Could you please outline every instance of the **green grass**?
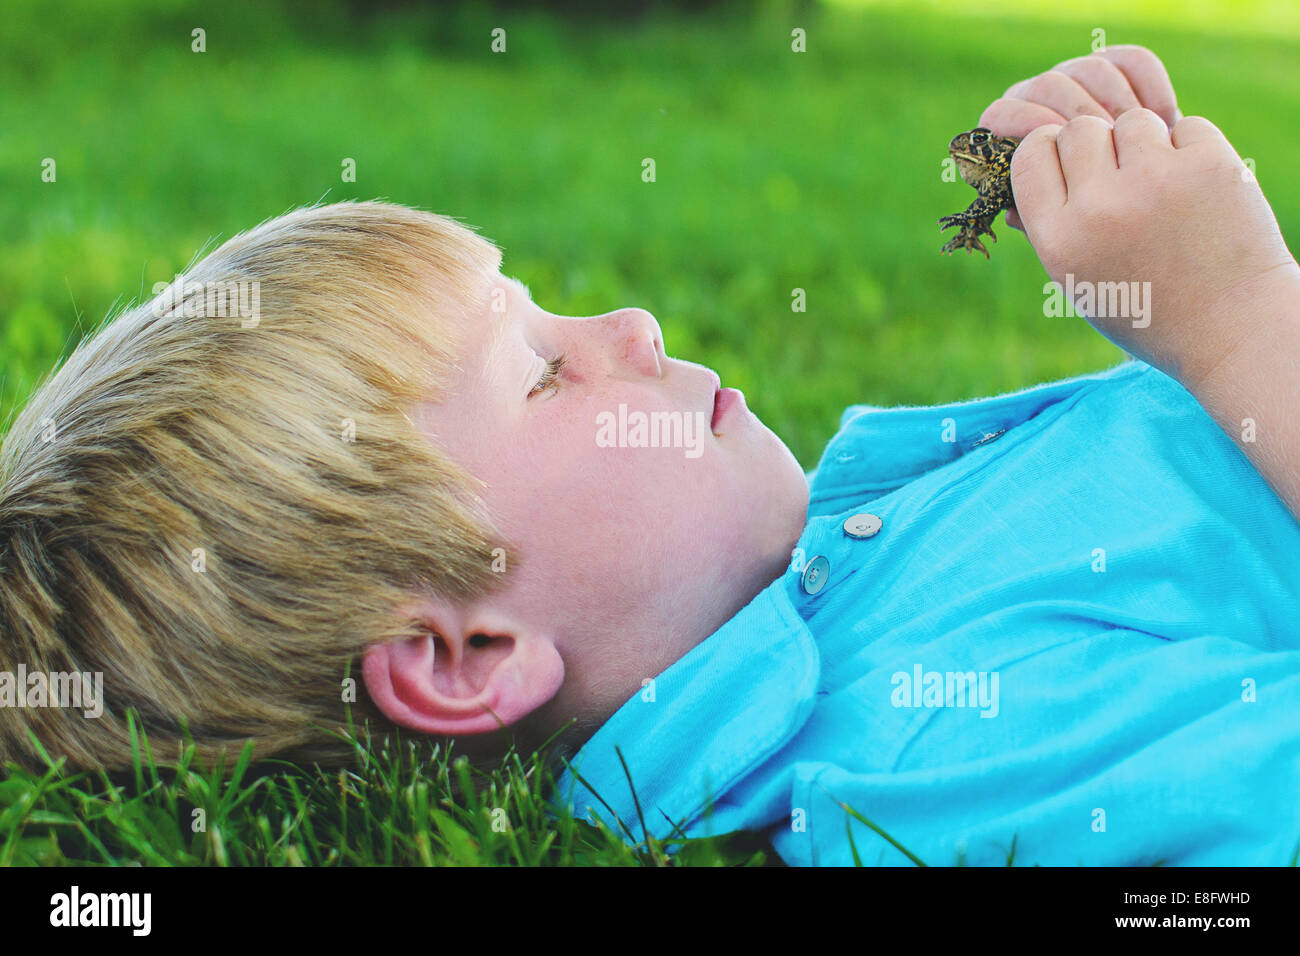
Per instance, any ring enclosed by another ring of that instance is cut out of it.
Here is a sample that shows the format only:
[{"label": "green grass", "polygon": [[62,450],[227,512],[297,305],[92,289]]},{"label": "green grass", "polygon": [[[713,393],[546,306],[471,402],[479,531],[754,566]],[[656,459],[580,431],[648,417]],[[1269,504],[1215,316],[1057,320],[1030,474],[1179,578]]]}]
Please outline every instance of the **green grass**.
[{"label": "green grass", "polygon": [[[1123,356],[1083,322],[1042,316],[1044,273],[1022,235],[1002,225],[990,259],[940,256],[937,218],[967,205],[970,190],[940,178],[946,143],[1012,83],[1088,50],[1093,27],[1105,27],[1109,43],[1143,43],[1163,56],[1185,113],[1211,117],[1255,167],[1286,236],[1300,236],[1300,181],[1289,175],[1300,99],[1298,20],[1264,5],[1196,4],[1187,20],[1169,2],[1107,3],[1086,17],[1035,3],[810,6],[776,2],[685,18],[659,14],[631,24],[455,8],[432,19],[400,11],[355,21],[272,3],[217,14],[187,1],[148,0],[122,12],[81,0],[54,17],[43,3],[8,3],[0,53],[6,117],[0,132],[0,169],[8,199],[0,208],[0,423],[109,310],[183,269],[198,248],[304,202],[382,197],[462,217],[505,248],[504,270],[525,280],[543,308],[576,316],[639,304],[660,319],[669,353],[714,367],[811,469],[847,403],[933,403],[986,395],[1109,366]],[[348,864],[457,862],[630,865],[665,862],[661,847],[627,848],[615,833],[575,821],[546,822],[536,799],[545,774],[529,755],[473,782],[476,798],[453,799],[451,781],[470,770],[418,741],[361,747],[356,765],[343,773],[281,768],[231,783],[193,769],[173,775],[142,768],[127,778],[10,772],[0,784],[0,863]],[[740,864],[774,860],[754,846],[711,840],[676,862]],[[484,809],[509,805],[512,831],[495,832]],[[508,54],[487,52],[491,27],[508,29]],[[808,54],[790,53],[791,26],[808,30]],[[207,29],[207,54],[189,51],[193,27]],[[340,182],[343,158],[357,160],[357,183]],[[57,183],[40,181],[43,158],[57,160]],[[791,313],[792,289],[806,290],[808,312]],[[207,831],[190,830],[191,809],[207,810]],[[643,158],[656,159],[657,182],[641,182]]]},{"label": "green grass", "polygon": [[159,769],[145,737],[138,736],[133,770],[121,774],[64,772],[61,759],[39,774],[9,764],[0,785],[0,866],[44,865],[305,866],[395,865],[646,866],[781,864],[765,840],[744,833],[697,840],[643,841],[631,846],[607,826],[548,814],[544,804],[554,780],[545,767],[545,754],[509,754],[489,773],[424,738],[375,740],[363,729],[351,735],[355,761],[347,768],[303,768],[275,760],[254,764],[250,744],[232,766],[201,767],[188,744],[176,766]]}]

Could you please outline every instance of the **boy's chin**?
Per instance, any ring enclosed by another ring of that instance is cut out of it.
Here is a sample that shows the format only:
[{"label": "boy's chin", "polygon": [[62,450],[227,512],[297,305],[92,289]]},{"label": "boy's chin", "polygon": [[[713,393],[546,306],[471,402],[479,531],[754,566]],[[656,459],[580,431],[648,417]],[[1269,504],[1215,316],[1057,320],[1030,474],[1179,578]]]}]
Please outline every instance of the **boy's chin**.
[{"label": "boy's chin", "polygon": [[806,513],[810,491],[806,473],[789,447],[773,432],[769,429],[772,447],[768,464],[772,476],[771,480],[782,488],[788,496],[793,505],[793,510],[799,515],[802,527],[802,516]]}]

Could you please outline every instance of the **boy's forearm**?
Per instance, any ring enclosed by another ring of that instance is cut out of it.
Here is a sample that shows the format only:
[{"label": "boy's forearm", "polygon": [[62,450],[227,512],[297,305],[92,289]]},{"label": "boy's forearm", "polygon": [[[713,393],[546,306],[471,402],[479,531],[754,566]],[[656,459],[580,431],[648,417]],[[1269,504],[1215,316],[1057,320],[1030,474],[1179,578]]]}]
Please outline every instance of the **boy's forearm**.
[{"label": "boy's forearm", "polygon": [[1180,381],[1237,444],[1291,512],[1300,522],[1300,268],[1293,262],[1250,288],[1240,289],[1217,310],[1216,320],[1239,322],[1253,331],[1208,367]]}]

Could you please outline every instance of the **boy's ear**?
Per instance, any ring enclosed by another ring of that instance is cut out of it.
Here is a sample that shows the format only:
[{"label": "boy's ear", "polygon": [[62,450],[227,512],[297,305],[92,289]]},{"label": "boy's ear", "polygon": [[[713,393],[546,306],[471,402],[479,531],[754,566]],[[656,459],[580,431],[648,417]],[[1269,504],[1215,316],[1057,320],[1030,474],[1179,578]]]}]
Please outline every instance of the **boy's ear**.
[{"label": "boy's ear", "polygon": [[495,731],[515,723],[549,701],[558,691],[564,679],[564,662],[549,636],[515,620],[479,610],[467,611],[436,598],[423,598],[404,612],[430,632],[426,635],[369,647],[363,655],[362,672],[367,693],[388,719],[401,726],[437,735],[473,735]]}]

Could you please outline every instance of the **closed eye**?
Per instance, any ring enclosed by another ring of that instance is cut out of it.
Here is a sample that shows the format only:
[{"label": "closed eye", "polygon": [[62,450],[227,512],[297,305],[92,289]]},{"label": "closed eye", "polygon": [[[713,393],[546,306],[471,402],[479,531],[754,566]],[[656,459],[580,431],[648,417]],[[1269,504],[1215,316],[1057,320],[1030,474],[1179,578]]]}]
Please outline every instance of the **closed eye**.
[{"label": "closed eye", "polygon": [[566,355],[562,354],[553,359],[548,361],[545,370],[529,394],[531,396],[556,385],[559,374],[564,367]]}]

